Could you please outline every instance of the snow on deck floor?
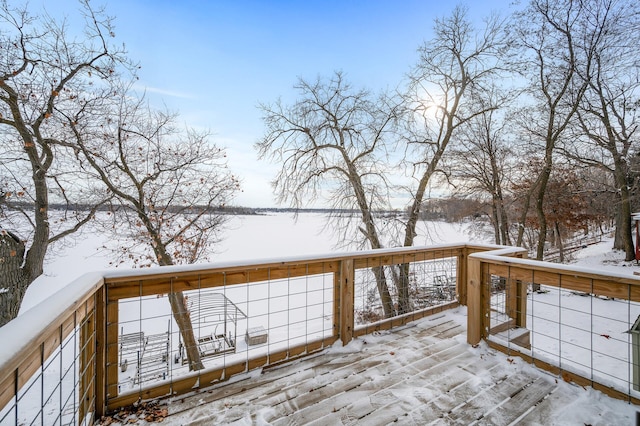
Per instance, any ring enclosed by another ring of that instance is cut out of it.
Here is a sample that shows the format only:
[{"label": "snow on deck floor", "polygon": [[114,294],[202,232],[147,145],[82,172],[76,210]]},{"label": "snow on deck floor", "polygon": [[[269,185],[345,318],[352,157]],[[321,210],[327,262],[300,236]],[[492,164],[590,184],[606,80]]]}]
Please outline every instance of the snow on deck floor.
[{"label": "snow on deck floor", "polygon": [[483,345],[473,348],[466,344],[465,307],[453,311],[420,320],[403,327],[358,338],[345,347],[337,345],[321,353],[292,363],[234,377],[231,381],[188,395],[161,402],[168,405],[168,415],[162,424],[175,425],[208,425],[219,424],[256,425],[288,425],[311,424],[326,425],[359,424],[367,425],[388,424],[480,424],[633,425],[638,407],[608,397],[600,392],[566,383],[527,364],[519,358],[510,358]]}]

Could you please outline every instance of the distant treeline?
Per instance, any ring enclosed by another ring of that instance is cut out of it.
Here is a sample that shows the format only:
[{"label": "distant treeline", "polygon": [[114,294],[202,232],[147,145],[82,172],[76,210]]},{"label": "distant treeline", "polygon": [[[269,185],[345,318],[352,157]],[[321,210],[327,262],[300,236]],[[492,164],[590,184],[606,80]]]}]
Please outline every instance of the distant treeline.
[{"label": "distant treeline", "polygon": [[[420,220],[441,220],[449,222],[458,222],[470,217],[486,216],[486,204],[476,199],[451,196],[447,197],[429,199],[422,204]],[[274,207],[217,206],[207,208],[212,213],[235,215],[258,215],[272,213],[314,213],[340,215],[361,215],[360,211],[356,209],[306,208]],[[76,204],[71,206],[61,203],[53,203],[49,205],[51,211],[69,211],[70,209],[78,211],[90,211],[94,206],[90,204]],[[191,212],[202,211],[206,206],[186,206],[175,205],[165,207],[171,213],[183,213],[187,214]],[[402,210],[375,211],[378,217],[402,216],[406,217],[409,212]],[[129,207],[119,205],[102,204],[96,210],[106,212],[106,211],[115,212]],[[10,206],[14,209],[32,209],[34,204],[26,202],[13,202]]]},{"label": "distant treeline", "polygon": [[[308,208],[294,208],[262,207],[226,206],[208,207],[212,213],[217,213],[233,215],[258,215],[268,213],[312,213],[335,214],[360,214],[359,210],[353,209]],[[69,205],[62,203],[50,203],[50,211],[68,211],[71,209],[79,211],[88,211],[96,206],[89,204],[79,204]],[[182,212],[187,214],[192,211],[201,211],[206,206],[166,206],[167,211],[174,213]],[[97,207],[97,211],[109,211],[114,212],[128,207],[117,205],[104,204]],[[14,209],[31,209],[34,207],[33,203],[23,202],[12,202],[10,206]],[[400,211],[380,211],[379,214],[383,216],[394,215],[400,214]]]}]

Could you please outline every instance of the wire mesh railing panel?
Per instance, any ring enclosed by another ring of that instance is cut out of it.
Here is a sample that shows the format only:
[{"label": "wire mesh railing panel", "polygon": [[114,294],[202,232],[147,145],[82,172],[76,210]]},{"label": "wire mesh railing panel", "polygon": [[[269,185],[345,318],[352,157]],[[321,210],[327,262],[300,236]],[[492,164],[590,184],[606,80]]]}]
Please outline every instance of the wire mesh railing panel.
[{"label": "wire mesh railing panel", "polygon": [[489,283],[490,281],[489,295],[490,305],[489,318],[491,326],[490,329],[496,329],[510,320],[507,310],[507,299],[508,291],[506,283],[508,278],[495,275],[490,275]]},{"label": "wire mesh railing panel", "polygon": [[592,294],[589,298],[593,315],[591,330],[593,357],[592,361],[594,373],[597,377],[602,377],[603,383],[627,390],[627,385],[631,390],[634,386],[640,386],[640,381],[633,381],[633,343],[631,331],[636,321],[640,316],[640,303],[601,297]]},{"label": "wire mesh railing panel", "polygon": [[[497,298],[495,292],[491,291],[490,327],[493,332],[490,338],[501,344],[558,368],[558,371],[567,372],[605,386],[626,395],[638,397],[640,393],[634,391],[634,387],[640,387],[640,349],[634,360],[633,326],[640,326],[640,303],[621,298],[616,298],[597,294],[592,279],[582,278],[577,275],[566,277],[560,274],[541,273],[542,278],[538,283],[532,271],[533,281],[523,285],[529,290],[526,294],[526,306],[510,301],[509,291],[517,287],[507,285],[504,298]],[[631,294],[631,286],[613,282],[604,285],[605,293]],[[509,277],[501,277],[493,275],[491,279],[491,289],[495,288],[495,283],[501,279],[508,283]],[[523,329],[518,329],[519,322],[526,324]],[[526,332],[526,339],[518,340]],[[639,350],[640,341],[635,333]],[[518,319],[525,312],[524,318]]]},{"label": "wire mesh railing panel", "polygon": [[354,298],[354,314],[356,327],[380,321],[391,317],[445,304],[457,300],[457,256],[448,257],[387,265],[375,259],[368,262],[366,266],[355,271]]},{"label": "wire mesh railing panel", "polygon": [[[281,278],[281,270],[276,278],[251,281],[251,273],[247,273],[247,282],[227,284],[223,275],[219,286],[182,292],[188,326],[180,325],[167,295],[162,294],[120,299],[118,303],[118,378],[117,388],[119,394],[143,391],[149,387],[167,385],[188,376],[240,364],[278,352],[286,352],[312,342],[321,341],[333,335],[334,279],[333,272]],[[202,363],[202,369],[191,369],[193,358]],[[189,351],[188,341],[195,341],[196,351]],[[269,276],[271,272],[267,271],[256,276]]]},{"label": "wire mesh railing panel", "polygon": [[632,380],[633,362],[631,358],[632,346],[631,336],[628,332],[640,313],[640,305],[635,302],[601,297],[595,294],[542,286],[540,292],[533,293],[528,306],[531,335],[531,348],[533,356],[553,363],[562,369],[570,371],[623,392],[629,392],[633,385]]}]

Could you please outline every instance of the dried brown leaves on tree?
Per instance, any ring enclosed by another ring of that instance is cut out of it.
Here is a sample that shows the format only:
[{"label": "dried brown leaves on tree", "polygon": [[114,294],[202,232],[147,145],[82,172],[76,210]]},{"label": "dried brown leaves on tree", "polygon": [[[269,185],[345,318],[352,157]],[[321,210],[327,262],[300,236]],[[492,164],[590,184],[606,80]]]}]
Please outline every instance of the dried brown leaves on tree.
[{"label": "dried brown leaves on tree", "polygon": [[60,142],[70,143],[92,125],[95,117],[82,111],[99,110],[102,103],[114,96],[109,84],[135,68],[120,49],[112,45],[112,20],[91,7],[88,2],[80,2],[80,12],[86,21],[85,38],[76,38],[67,32],[65,24],[46,15],[32,16],[26,8],[14,7],[4,0],[0,5],[0,113],[0,134],[3,148],[0,152],[0,214],[5,232],[0,237],[1,244],[11,247],[10,251],[24,254],[20,263],[0,263],[1,288],[7,291],[0,291],[0,326],[16,316],[26,289],[43,271],[43,262],[51,244],[72,234],[89,221],[95,211],[109,196],[80,172],[75,164],[76,151],[62,146]]}]

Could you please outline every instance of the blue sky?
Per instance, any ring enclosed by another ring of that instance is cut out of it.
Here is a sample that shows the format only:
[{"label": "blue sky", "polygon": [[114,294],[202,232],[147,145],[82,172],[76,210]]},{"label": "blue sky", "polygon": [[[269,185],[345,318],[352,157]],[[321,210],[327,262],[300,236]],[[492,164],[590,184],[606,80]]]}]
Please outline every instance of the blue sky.
[{"label": "blue sky", "polygon": [[[341,70],[355,87],[365,87],[375,92],[397,87],[417,59],[417,48],[430,37],[434,19],[448,15],[457,3],[444,1],[420,0],[237,1],[155,0],[91,0],[94,5],[104,4],[108,14],[116,18],[116,41],[125,43],[131,58],[141,63],[140,83],[147,91],[149,99],[157,106],[180,112],[182,121],[187,125],[212,130],[216,143],[227,148],[230,168],[242,179],[244,191],[234,204],[255,207],[275,206],[269,184],[277,167],[258,161],[253,146],[264,132],[257,104],[273,102],[280,97],[285,101],[295,101],[293,87],[298,78],[313,79]],[[479,19],[493,11],[508,14],[509,0],[467,1],[471,17]],[[78,3],[72,0],[42,0],[48,9],[73,15]],[[32,8],[38,4],[32,0]]]}]

